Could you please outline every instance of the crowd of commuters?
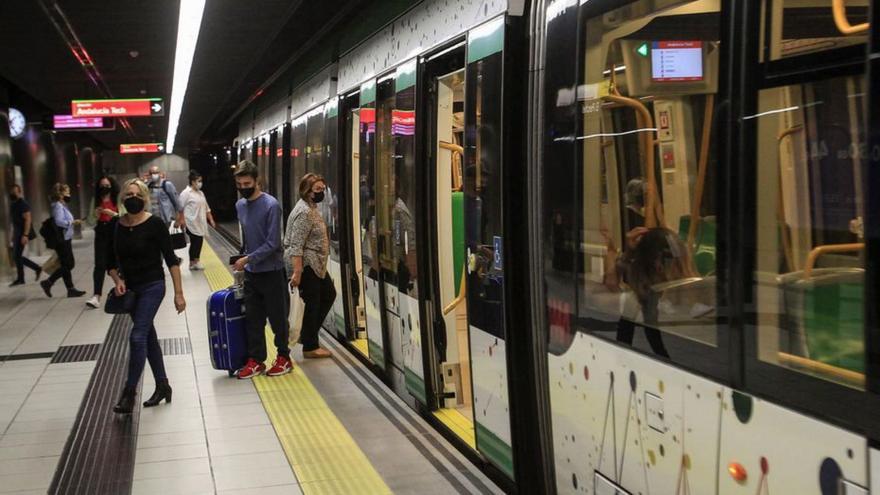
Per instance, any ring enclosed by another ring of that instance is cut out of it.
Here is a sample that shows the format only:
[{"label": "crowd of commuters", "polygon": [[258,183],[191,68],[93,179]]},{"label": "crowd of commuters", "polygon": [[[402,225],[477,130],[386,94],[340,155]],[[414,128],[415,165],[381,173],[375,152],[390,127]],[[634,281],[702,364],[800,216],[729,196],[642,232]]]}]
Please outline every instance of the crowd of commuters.
[{"label": "crowd of commuters", "polygon": [[[121,189],[114,178],[104,174],[95,183],[94,197],[86,223],[94,228],[93,296],[85,303],[90,308],[101,308],[106,275],[111,277],[114,287],[106,297],[126,301],[125,308],[133,323],[129,340],[128,375],[121,396],[113,409],[122,415],[133,411],[137,385],[148,361],[156,384],[156,391],[143,405],[148,408],[171,400],[172,394],[154,321],[166,293],[166,279],[163,261],[170,273],[174,291],[174,305],[179,314],[186,309],[180,266],[181,260],[174,252],[170,229],[184,229],[189,238],[189,270],[203,270],[200,253],[210,227],[216,227],[199,172],[190,172],[188,186],[178,195],[176,186],[155,166],[144,177],[127,180]],[[246,310],[247,361],[235,374],[241,380],[260,375],[279,376],[290,372],[293,366],[288,318],[291,288],[296,288],[305,305],[300,341],[305,359],[326,358],[332,355],[319,345],[318,332],[337,295],[327,269],[330,241],[327,226],[317,206],[323,201],[326,183],[320,175],[307,173],[299,183],[299,198],[284,227],[280,202],[262,189],[257,166],[247,160],[237,164],[234,180],[240,197],[235,206],[242,233],[242,249],[231,269],[243,273],[243,291]],[[36,237],[32,213],[19,185],[12,186],[10,196],[13,252],[17,276],[10,286],[25,285],[24,267],[34,270],[38,281],[44,269],[50,276],[40,284],[47,297],[52,297],[52,288],[56,281],[63,278],[68,297],[80,297],[86,293],[74,287],[72,270],[75,266],[73,243],[75,219],[69,207],[71,196],[69,185],[57,183],[51,189],[51,214],[39,231],[58,262],[49,270],[50,263],[39,265],[25,256],[25,249]],[[266,322],[272,328],[277,357],[267,370]]]}]

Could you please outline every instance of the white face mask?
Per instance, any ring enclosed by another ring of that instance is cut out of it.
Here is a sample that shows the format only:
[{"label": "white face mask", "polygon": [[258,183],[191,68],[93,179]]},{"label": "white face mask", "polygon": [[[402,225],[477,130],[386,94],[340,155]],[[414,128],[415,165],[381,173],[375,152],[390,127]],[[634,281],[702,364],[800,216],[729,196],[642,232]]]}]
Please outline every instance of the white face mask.
[{"label": "white face mask", "polygon": [[158,182],[160,179],[160,175],[158,174],[151,174],[151,180],[154,182]]}]

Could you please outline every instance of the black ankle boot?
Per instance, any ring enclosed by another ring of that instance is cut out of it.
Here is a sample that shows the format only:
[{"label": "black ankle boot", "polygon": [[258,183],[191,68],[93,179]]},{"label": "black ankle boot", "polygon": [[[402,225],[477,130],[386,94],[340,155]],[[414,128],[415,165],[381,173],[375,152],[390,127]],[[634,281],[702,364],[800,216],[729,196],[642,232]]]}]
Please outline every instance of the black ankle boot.
[{"label": "black ankle boot", "polygon": [[172,399],[172,389],[169,384],[167,379],[157,382],[156,390],[150,398],[142,404],[145,407],[153,407],[159,405],[163,399],[168,403],[171,403]]},{"label": "black ankle boot", "polygon": [[116,404],[113,409],[114,412],[120,414],[130,414],[133,410],[135,400],[136,390],[134,387],[130,387],[126,386],[123,390],[122,394],[119,400]]}]

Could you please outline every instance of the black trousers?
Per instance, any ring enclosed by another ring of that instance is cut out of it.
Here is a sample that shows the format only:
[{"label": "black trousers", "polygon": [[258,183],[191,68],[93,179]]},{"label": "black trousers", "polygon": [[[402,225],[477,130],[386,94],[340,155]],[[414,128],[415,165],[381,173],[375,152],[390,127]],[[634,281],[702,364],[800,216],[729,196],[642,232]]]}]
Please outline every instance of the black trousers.
[{"label": "black trousers", "polygon": [[96,225],[95,230],[94,253],[94,266],[93,273],[94,295],[102,295],[106,274],[107,266],[109,259],[115,255],[113,251],[113,237],[114,233],[109,222],[101,222]]},{"label": "black trousers", "polygon": [[306,266],[303,271],[299,288],[299,292],[305,306],[304,310],[300,340],[303,345],[303,351],[310,351],[319,348],[319,331],[336,298],[336,291],[331,277],[327,273],[323,279],[317,276],[311,267]]},{"label": "black trousers", "polygon": [[288,320],[289,302],[289,293],[286,286],[287,282],[283,268],[275,271],[255,273],[245,272],[244,289],[244,297],[248,350],[248,356],[258,362],[264,362],[267,357],[267,352],[265,336],[265,325],[268,320],[274,334],[274,344],[279,355],[289,357],[290,353],[288,340],[289,336]]},{"label": "black trousers", "polygon": [[50,286],[54,284],[59,278],[63,278],[65,286],[69,289],[74,288],[71,271],[75,266],[75,261],[73,253],[71,240],[59,241],[55,250],[58,256],[61,267],[52,274],[48,279]]},{"label": "black trousers", "polygon": [[14,259],[16,264],[17,274],[17,281],[24,282],[24,267],[26,266],[36,272],[42,268],[37,264],[23,255],[24,247],[21,243],[22,233],[14,232],[13,236],[14,252]]},{"label": "black trousers", "polygon": [[200,255],[203,245],[204,237],[193,234],[188,228],[187,233],[190,239],[189,256],[190,262],[200,259]]}]

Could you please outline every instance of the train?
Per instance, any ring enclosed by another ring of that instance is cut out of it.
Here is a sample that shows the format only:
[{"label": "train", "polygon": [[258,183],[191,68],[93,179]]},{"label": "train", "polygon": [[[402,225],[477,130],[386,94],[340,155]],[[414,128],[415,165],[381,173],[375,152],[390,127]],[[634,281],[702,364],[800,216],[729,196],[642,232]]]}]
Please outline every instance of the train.
[{"label": "train", "polygon": [[573,494],[880,494],[880,340],[877,336],[878,243],[878,119],[874,18],[867,2],[668,0],[535,0],[424,0],[294,89],[290,95],[249,112],[229,148],[231,166],[247,158],[259,166],[263,187],[291,211],[302,174],[316,172],[326,179],[327,198],[320,206],[331,236],[329,272],[340,295],[323,327],[356,354],[399,395],[511,492]]}]

